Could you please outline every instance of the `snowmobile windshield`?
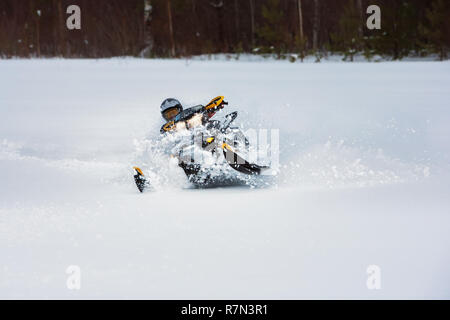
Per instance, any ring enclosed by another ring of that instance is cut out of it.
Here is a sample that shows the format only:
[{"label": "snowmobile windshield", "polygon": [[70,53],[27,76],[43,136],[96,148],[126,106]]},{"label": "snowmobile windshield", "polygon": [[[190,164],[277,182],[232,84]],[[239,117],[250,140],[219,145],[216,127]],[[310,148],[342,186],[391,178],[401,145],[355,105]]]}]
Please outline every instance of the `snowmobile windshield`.
[{"label": "snowmobile windshield", "polygon": [[174,119],[180,112],[179,108],[175,107],[167,109],[163,112],[163,116],[165,120],[170,121]]},{"label": "snowmobile windshield", "polygon": [[198,105],[184,110],[178,114],[174,120],[176,121],[174,122],[180,121],[184,121],[189,119],[198,113],[200,113],[204,111],[204,106],[200,105]]}]

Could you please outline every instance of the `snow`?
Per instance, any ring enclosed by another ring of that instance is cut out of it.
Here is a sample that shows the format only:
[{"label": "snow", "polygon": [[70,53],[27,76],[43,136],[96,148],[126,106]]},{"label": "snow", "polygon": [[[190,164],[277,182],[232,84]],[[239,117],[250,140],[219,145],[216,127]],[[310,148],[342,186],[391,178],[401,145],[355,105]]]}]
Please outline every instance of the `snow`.
[{"label": "snow", "polygon": [[[0,298],[48,298],[255,299],[338,298],[384,299],[403,298],[450,298],[450,253],[449,144],[450,62],[411,62],[292,64],[287,62],[162,60],[127,59],[96,60],[0,60]],[[237,122],[245,128],[280,129],[280,174],[265,188],[229,187],[206,189],[189,188],[180,169],[160,154],[151,159],[161,166],[152,178],[160,181],[152,192],[139,195],[132,179],[132,166],[139,165],[142,144],[157,138],[161,123],[158,106],[165,97],[176,97],[186,105],[204,104],[217,95],[225,95],[229,111],[239,110]],[[369,290],[366,285],[369,265],[378,265],[381,271],[381,290]],[[80,266],[81,290],[68,290],[66,269],[72,265]]]}]

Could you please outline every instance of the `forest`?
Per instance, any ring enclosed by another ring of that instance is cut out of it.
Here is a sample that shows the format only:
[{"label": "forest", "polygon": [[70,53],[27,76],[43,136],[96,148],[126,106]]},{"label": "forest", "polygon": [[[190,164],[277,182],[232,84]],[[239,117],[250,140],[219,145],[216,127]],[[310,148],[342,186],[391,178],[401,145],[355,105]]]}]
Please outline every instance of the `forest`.
[{"label": "forest", "polygon": [[[432,55],[441,60],[447,59],[450,45],[450,1],[443,0],[215,0],[5,0],[0,0],[0,58],[23,57],[97,58],[118,56],[155,57],[187,57],[195,55],[222,53],[238,54],[249,53],[274,56],[281,59],[294,55],[300,59],[313,54],[318,60],[331,54],[342,54],[345,60],[353,61],[355,55],[363,56],[369,60],[376,55],[397,61],[410,56],[421,57]],[[381,10],[381,29],[369,30],[365,24],[368,18],[367,9],[369,5],[377,5]],[[69,30],[65,24],[69,16],[66,10],[69,5],[77,5],[80,9],[81,29]]]}]

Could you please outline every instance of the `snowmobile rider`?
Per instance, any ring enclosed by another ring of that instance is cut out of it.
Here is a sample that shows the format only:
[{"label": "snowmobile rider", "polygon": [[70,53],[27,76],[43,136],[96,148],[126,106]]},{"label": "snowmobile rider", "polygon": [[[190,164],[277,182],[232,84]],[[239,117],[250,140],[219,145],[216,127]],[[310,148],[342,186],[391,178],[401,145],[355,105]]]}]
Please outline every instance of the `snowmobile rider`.
[{"label": "snowmobile rider", "polygon": [[223,97],[217,97],[210,102],[207,106],[199,105],[183,110],[183,107],[177,99],[172,98],[168,98],[163,101],[160,107],[161,114],[166,123],[162,126],[160,131],[162,134],[170,131],[176,127],[179,122],[190,122],[193,126],[205,124],[216,112],[224,107],[227,103],[223,101]]},{"label": "snowmobile rider", "polygon": [[[211,129],[217,129],[224,133],[237,115],[237,111],[233,112],[226,116],[226,120],[222,123],[219,121],[209,121],[217,111],[223,108],[228,103],[224,101],[224,96],[218,96],[210,101],[206,106],[198,105],[184,110],[181,104],[177,99],[171,98],[165,99],[162,103],[160,107],[161,114],[166,122],[161,128],[161,133],[163,134],[178,130],[192,129],[203,125],[207,132]],[[192,155],[189,151],[185,154],[182,149],[177,148],[171,149],[172,157],[178,158],[178,164],[184,171],[189,180],[198,184],[202,184],[211,177],[209,173],[203,174],[208,171],[203,171],[202,165],[193,161]],[[242,173],[252,175],[260,174],[265,167],[250,163],[246,160],[238,155],[226,142],[220,144],[225,159],[232,168]],[[141,169],[137,167],[133,167],[135,171],[134,179],[139,191],[143,192],[150,184],[144,175]],[[215,136],[210,136],[205,141],[201,141],[203,150],[212,145],[213,149],[208,151],[214,152],[219,145],[215,142]],[[193,136],[200,132],[203,135],[203,130],[192,130]]]}]

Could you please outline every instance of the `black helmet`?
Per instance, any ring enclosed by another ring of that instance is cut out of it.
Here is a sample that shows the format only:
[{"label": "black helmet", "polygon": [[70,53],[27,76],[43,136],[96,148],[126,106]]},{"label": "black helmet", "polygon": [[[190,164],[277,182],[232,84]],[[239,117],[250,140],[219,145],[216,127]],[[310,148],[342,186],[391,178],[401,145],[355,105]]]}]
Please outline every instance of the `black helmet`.
[{"label": "black helmet", "polygon": [[160,107],[161,114],[163,118],[167,121],[173,120],[182,110],[183,112],[183,108],[181,104],[177,99],[171,98],[166,98],[162,103]]}]

